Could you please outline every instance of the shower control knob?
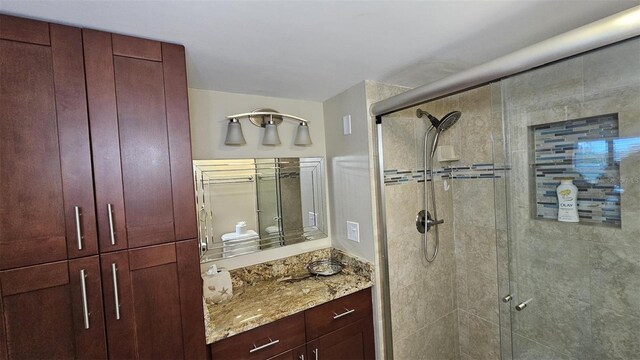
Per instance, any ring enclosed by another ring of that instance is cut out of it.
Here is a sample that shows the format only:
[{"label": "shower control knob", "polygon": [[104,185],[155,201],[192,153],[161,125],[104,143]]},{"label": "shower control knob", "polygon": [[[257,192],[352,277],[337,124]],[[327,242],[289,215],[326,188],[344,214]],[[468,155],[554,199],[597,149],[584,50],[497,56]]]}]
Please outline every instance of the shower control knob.
[{"label": "shower control knob", "polygon": [[444,220],[431,219],[430,216],[428,216],[427,221],[427,232],[432,226],[442,224],[444,223]]},{"label": "shower control knob", "polygon": [[416,227],[419,233],[423,234],[425,233],[426,217],[426,213],[423,209],[417,214],[416,219]]},{"label": "shower control knob", "polygon": [[431,214],[427,211],[421,210],[418,214],[416,218],[416,227],[418,231],[424,235],[425,231],[429,231],[432,226],[444,223],[444,220],[433,219]]}]

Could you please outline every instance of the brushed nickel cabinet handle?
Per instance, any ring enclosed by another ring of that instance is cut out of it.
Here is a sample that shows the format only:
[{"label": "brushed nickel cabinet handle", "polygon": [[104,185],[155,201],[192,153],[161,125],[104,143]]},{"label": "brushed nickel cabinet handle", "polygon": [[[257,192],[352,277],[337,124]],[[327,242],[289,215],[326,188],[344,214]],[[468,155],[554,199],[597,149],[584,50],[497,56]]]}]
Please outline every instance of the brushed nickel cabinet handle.
[{"label": "brushed nickel cabinet handle", "polygon": [[120,305],[118,289],[117,268],[115,263],[111,263],[112,272],[113,284],[115,309],[116,319],[119,320],[120,318]]},{"label": "brushed nickel cabinet handle", "polygon": [[84,327],[85,329],[89,329],[90,325],[89,320],[89,313],[87,296],[86,285],[86,277],[87,277],[85,269],[81,269],[80,272],[80,280],[82,299],[83,313]]},{"label": "brushed nickel cabinet handle", "polygon": [[338,314],[334,312],[334,314],[333,319],[337,319],[350,314],[356,311],[354,310],[356,309],[349,309],[345,308],[346,311],[342,313]]},{"label": "brushed nickel cabinet handle", "polygon": [[82,241],[83,239],[81,227],[81,222],[80,218],[82,214],[81,209],[78,205],[74,207],[75,217],[76,233],[78,250],[82,250],[83,248],[83,243]]},{"label": "brushed nickel cabinet handle", "polygon": [[110,235],[110,239],[111,245],[115,245],[116,243],[114,227],[113,210],[113,205],[109,203],[108,205],[107,203],[108,213],[109,227]]},{"label": "brushed nickel cabinet handle", "polygon": [[312,349],[312,353],[314,354],[315,360],[319,360],[319,351],[316,347],[313,351]]},{"label": "brushed nickel cabinet handle", "polygon": [[248,352],[252,353],[263,349],[274,345],[280,342],[278,339],[274,340],[273,341],[270,337],[269,339],[269,343],[259,346],[253,345],[255,347]]},{"label": "brushed nickel cabinet handle", "polygon": [[299,355],[298,359],[300,360],[304,360],[304,358],[305,360],[304,355]]}]

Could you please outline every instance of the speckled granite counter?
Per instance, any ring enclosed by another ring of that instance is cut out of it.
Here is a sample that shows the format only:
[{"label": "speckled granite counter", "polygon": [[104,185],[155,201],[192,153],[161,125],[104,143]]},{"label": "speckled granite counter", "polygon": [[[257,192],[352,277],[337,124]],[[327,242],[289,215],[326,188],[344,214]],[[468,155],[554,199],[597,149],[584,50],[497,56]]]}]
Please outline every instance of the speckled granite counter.
[{"label": "speckled granite counter", "polygon": [[[233,298],[218,305],[205,299],[205,320],[207,344],[211,343],[274,321],[332,300],[372,286],[373,269],[371,264],[350,256],[335,249],[323,249],[283,259],[231,271],[233,286]],[[337,258],[346,265],[342,273],[328,277],[318,277],[298,278],[308,274],[305,267],[309,262],[329,257]]]}]

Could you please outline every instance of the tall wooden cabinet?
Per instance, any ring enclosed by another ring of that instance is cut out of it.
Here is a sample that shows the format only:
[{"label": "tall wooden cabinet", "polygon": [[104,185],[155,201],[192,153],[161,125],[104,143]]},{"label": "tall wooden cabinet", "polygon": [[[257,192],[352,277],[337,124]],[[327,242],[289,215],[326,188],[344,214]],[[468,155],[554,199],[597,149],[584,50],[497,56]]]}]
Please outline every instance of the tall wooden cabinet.
[{"label": "tall wooden cabinet", "polygon": [[97,245],[91,161],[82,50],[82,35],[80,29],[6,16],[1,16],[0,22],[0,270],[97,254]]},{"label": "tall wooden cabinet", "polygon": [[183,46],[0,15],[0,309],[2,313],[0,332],[0,359],[43,358],[205,359],[206,355],[191,159],[185,58]]},{"label": "tall wooden cabinet", "polygon": [[85,29],[83,35],[87,80],[87,87],[95,179],[95,186],[101,251],[106,252],[194,238],[197,236],[191,162],[184,49],[180,46]]}]

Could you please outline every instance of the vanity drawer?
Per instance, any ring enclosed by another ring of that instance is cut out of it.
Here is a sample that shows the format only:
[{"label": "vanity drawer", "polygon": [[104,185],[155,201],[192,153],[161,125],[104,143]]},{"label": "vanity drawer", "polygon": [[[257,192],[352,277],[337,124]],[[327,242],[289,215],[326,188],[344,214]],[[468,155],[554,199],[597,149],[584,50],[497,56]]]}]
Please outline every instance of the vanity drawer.
[{"label": "vanity drawer", "polygon": [[301,345],[305,344],[305,327],[304,312],[296,314],[230,337],[211,344],[211,360],[244,359],[265,359],[284,352]]},{"label": "vanity drawer", "polygon": [[319,337],[349,324],[357,320],[372,315],[371,289],[368,288],[357,292],[315,307],[307,310],[305,314],[306,320],[306,336],[308,341]]}]

